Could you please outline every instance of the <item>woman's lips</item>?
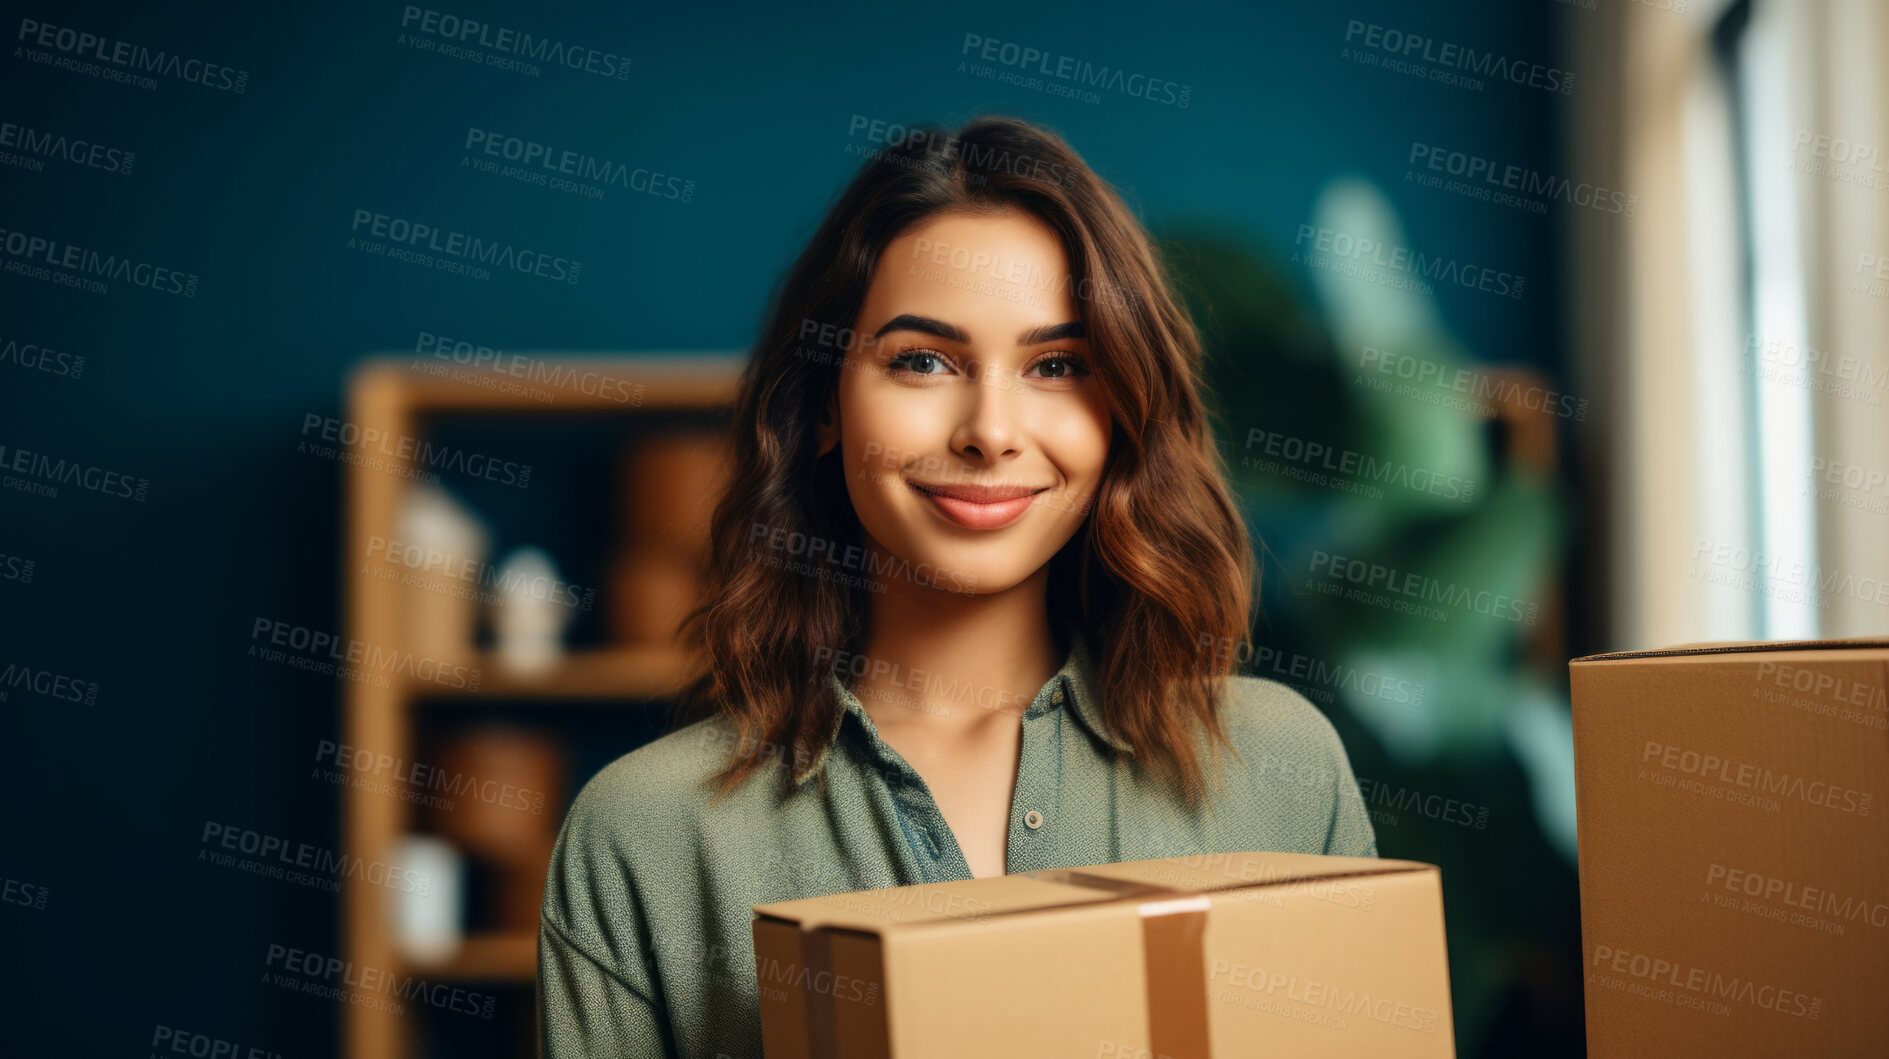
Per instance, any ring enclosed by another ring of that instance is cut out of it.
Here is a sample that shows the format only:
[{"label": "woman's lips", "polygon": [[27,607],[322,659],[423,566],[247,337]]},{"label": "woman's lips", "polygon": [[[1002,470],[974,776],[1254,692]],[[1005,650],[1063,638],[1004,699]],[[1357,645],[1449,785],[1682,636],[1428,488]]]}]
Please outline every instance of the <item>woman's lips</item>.
[{"label": "woman's lips", "polygon": [[[961,487],[944,487],[959,495],[946,495],[908,481],[910,487],[934,505],[945,517],[964,527],[979,530],[994,530],[1010,524],[1027,511],[1034,501],[1035,496],[1047,489],[1024,491],[1019,489],[977,490]],[[990,499],[973,499],[982,496]]]}]

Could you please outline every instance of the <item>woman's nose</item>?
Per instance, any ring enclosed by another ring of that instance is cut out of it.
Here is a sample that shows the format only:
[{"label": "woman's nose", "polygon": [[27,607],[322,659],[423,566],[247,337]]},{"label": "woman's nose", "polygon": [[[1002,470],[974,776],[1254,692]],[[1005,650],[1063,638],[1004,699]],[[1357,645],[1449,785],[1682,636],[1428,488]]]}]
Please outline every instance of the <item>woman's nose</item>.
[{"label": "woman's nose", "polygon": [[969,377],[962,420],[953,439],[953,448],[962,453],[973,451],[986,458],[1000,457],[1017,451],[1023,408],[1021,387],[1014,384],[1018,381],[1018,372],[984,361],[974,361],[969,367]]}]

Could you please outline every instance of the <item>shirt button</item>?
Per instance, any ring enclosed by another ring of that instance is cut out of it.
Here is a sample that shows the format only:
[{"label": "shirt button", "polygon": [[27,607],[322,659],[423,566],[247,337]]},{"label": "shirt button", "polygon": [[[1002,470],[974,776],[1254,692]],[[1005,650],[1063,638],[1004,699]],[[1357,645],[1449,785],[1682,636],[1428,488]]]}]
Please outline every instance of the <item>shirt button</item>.
[{"label": "shirt button", "polygon": [[1064,692],[1061,688],[1057,688],[1051,695],[1051,702],[1059,705],[1063,703],[1065,698]]},{"label": "shirt button", "polygon": [[1029,810],[1024,818],[1025,825],[1031,829],[1036,829],[1041,827],[1043,822],[1043,817],[1041,813],[1035,810]]}]

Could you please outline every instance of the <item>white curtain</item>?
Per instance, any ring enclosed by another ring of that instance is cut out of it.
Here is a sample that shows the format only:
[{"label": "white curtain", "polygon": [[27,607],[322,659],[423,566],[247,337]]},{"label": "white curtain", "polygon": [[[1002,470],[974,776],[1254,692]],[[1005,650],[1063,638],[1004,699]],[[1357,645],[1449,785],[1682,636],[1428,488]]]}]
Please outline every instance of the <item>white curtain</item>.
[{"label": "white curtain", "polygon": [[[1889,280],[1871,280],[1874,260],[1889,260],[1889,128],[1883,107],[1886,15],[1862,0],[1774,0],[1755,4],[1738,50],[1738,78],[1726,78],[1711,46],[1725,3],[1690,3],[1678,12],[1637,3],[1565,12],[1570,65],[1586,90],[1571,101],[1567,154],[1569,175],[1638,196],[1637,215],[1571,218],[1571,316],[1579,386],[1594,399],[1582,449],[1590,490],[1587,530],[1604,604],[1605,647],[1624,650],[1702,641],[1889,634],[1889,341]],[[1741,230],[1755,248],[1749,295],[1742,269]]]}]

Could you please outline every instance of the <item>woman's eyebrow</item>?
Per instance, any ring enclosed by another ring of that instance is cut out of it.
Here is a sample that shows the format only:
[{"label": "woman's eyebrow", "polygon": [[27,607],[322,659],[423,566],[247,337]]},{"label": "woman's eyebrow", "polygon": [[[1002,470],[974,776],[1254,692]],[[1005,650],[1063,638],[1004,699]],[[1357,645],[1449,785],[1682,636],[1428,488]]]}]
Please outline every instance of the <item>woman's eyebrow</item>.
[{"label": "woman's eyebrow", "polygon": [[1080,320],[1054,325],[1044,325],[1027,332],[1020,336],[1018,342],[1018,346],[1028,346],[1068,339],[1077,339],[1086,338],[1086,327]]},{"label": "woman's eyebrow", "polygon": [[[964,330],[946,322],[916,314],[900,314],[890,320],[873,335],[875,339],[895,331],[915,331],[957,343],[969,343],[970,337]],[[1059,324],[1039,326],[1019,336],[1018,346],[1029,346],[1067,339],[1086,338],[1086,327],[1082,321],[1072,321]]]},{"label": "woman's eyebrow", "polygon": [[932,318],[914,314],[901,314],[891,319],[874,334],[875,339],[895,331],[914,331],[931,335],[949,341],[960,343],[969,343],[969,337],[967,333],[951,324]]}]

